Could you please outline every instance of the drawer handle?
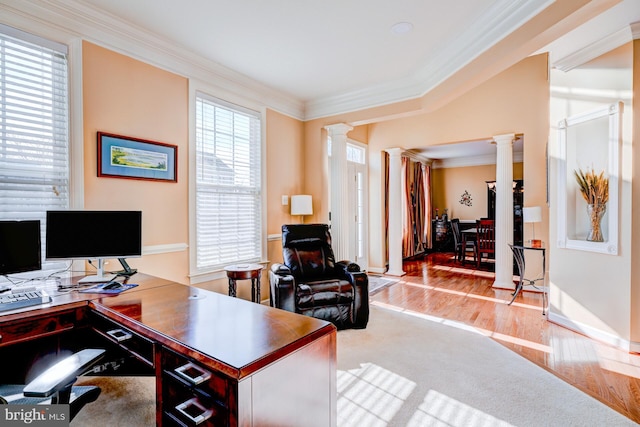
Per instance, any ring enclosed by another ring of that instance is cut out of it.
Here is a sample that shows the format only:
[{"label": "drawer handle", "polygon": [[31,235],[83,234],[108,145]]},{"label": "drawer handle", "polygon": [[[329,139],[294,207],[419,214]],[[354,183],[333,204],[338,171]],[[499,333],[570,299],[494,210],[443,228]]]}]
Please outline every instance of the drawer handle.
[{"label": "drawer handle", "polygon": [[211,373],[197,366],[190,362],[186,363],[186,364],[175,369],[175,371],[178,375],[187,380],[194,385],[197,385],[209,379],[211,375]]},{"label": "drawer handle", "polygon": [[116,329],[108,331],[106,333],[117,341],[122,342],[132,338],[131,334],[122,329]]},{"label": "drawer handle", "polygon": [[204,408],[198,401],[197,398],[192,398],[176,406],[176,410],[183,414],[185,417],[196,425],[200,424],[208,419],[213,415],[213,410]]}]

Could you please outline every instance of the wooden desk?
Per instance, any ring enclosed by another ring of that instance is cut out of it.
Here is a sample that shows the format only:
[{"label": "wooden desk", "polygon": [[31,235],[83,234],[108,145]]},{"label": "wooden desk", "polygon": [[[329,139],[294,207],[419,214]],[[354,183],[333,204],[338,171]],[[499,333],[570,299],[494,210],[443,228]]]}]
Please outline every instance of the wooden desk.
[{"label": "wooden desk", "polygon": [[[52,304],[0,315],[0,350],[12,349],[21,342],[37,343],[46,338],[56,338],[54,345],[60,348],[83,347],[98,341],[126,352],[147,368],[144,373],[156,376],[156,425],[174,425],[186,421],[179,409],[181,404],[191,405],[190,410],[200,406],[210,418],[200,425],[300,425],[335,426],[337,422],[336,401],[336,329],[331,323],[212,292],[140,274],[131,277],[130,282],[141,285],[116,296],[72,293],[53,295]],[[113,331],[121,328],[130,338],[119,342]]]}]

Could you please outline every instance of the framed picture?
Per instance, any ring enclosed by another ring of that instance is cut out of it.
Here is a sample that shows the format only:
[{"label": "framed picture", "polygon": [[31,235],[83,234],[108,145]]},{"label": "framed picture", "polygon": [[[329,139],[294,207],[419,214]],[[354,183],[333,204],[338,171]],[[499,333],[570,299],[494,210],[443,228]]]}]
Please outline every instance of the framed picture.
[{"label": "framed picture", "polygon": [[98,177],[109,177],[133,179],[162,181],[177,182],[177,146],[158,142],[100,132],[97,133],[98,148],[97,146]]}]

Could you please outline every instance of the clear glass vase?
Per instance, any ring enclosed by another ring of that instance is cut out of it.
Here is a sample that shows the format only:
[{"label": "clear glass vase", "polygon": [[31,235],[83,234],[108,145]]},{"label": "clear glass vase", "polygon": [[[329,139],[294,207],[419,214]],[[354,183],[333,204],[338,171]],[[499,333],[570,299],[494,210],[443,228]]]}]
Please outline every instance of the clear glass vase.
[{"label": "clear glass vase", "polygon": [[604,240],[601,225],[601,221],[606,211],[606,204],[587,204],[587,211],[589,216],[590,224],[590,228],[589,233],[586,240],[596,242],[603,242]]}]

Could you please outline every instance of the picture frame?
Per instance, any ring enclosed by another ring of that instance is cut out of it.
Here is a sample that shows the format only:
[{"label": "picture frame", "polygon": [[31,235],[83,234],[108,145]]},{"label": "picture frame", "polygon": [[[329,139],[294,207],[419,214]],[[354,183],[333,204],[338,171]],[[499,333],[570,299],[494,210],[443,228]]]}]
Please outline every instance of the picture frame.
[{"label": "picture frame", "polygon": [[103,132],[97,132],[97,171],[98,177],[104,177],[171,182],[177,182],[177,146],[165,143],[130,137]]}]

